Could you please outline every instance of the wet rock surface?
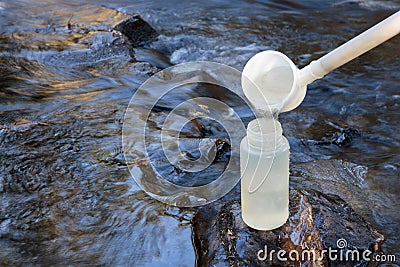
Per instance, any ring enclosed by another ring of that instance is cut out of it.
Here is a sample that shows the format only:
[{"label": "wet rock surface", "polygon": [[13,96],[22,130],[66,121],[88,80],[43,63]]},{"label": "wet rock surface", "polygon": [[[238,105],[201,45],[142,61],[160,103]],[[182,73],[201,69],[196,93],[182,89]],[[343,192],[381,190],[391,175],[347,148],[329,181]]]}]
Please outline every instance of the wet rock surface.
[{"label": "wet rock surface", "polygon": [[142,46],[156,39],[158,33],[146,22],[138,15],[136,15],[118,24],[114,28],[123,34],[128,38],[134,48],[135,47]]},{"label": "wet rock surface", "polygon": [[60,67],[65,67],[74,66],[74,68],[80,67],[80,69],[87,68],[96,68],[96,65],[101,68],[101,64],[106,65],[104,64],[110,65],[114,64],[119,67],[134,59],[134,55],[131,44],[125,36],[118,32],[95,32],[87,41],[89,48],[84,50],[74,50],[70,51],[68,50],[49,55],[44,55],[43,61],[50,65]]},{"label": "wet rock surface", "polygon": [[[135,60],[135,52],[132,48],[140,47],[155,40],[158,34],[151,26],[138,15],[136,15],[116,25],[113,29],[86,29],[85,36],[79,43],[88,45],[88,49],[80,50],[67,50],[49,55],[44,55],[43,61],[51,65],[60,67],[65,66],[76,66],[89,68],[101,67],[106,64],[108,67],[113,64],[120,67],[129,62]],[[147,50],[137,50],[140,61],[144,61],[152,63],[156,66],[166,67],[171,65],[168,59],[160,53],[150,51],[139,53]]]},{"label": "wet rock surface", "polygon": [[360,215],[367,216],[371,213],[370,206],[364,204],[371,200],[371,198],[368,191],[365,190],[368,170],[366,166],[359,165],[341,160],[324,159],[302,163],[292,163],[290,169],[290,186],[293,188],[306,190],[311,189],[327,194],[333,194],[338,196],[348,203],[352,203],[352,208],[356,210]]},{"label": "wet rock surface", "polygon": [[[47,42],[66,36],[74,41],[70,47],[59,47],[60,51],[54,49],[37,51],[30,47],[34,51],[12,55],[0,54],[0,67],[2,71],[0,94],[2,102],[0,108],[0,266],[98,265],[108,264],[119,266],[127,264],[145,266],[153,256],[162,265],[190,264],[195,261],[191,241],[191,229],[187,219],[183,219],[180,211],[163,205],[147,196],[133,182],[126,167],[121,146],[121,133],[124,111],[134,90],[159,69],[147,62],[135,62],[131,42],[120,32],[110,30],[117,21],[130,16],[105,8],[90,10],[95,13],[102,22],[77,25],[73,18],[65,28],[57,27],[46,34]],[[183,253],[185,259],[170,260],[179,253]],[[177,250],[164,250],[172,244]],[[168,211],[172,210],[175,216],[169,215]],[[190,210],[184,214],[190,218]],[[170,240],[170,232],[176,242]],[[145,247],[152,247],[146,253]]]},{"label": "wet rock surface", "polygon": [[[290,190],[290,197],[289,220],[281,227],[271,231],[258,231],[246,226],[241,217],[240,200],[223,201],[221,200],[200,208],[193,219],[194,242],[199,266],[378,266],[363,260],[347,261],[341,261],[339,257],[336,261],[331,260],[327,255],[322,253],[323,250],[333,249],[340,250],[342,245],[338,243],[340,239],[347,241],[348,246],[343,248],[343,255],[349,250],[357,250],[361,254],[368,249],[374,253],[379,253],[384,237],[341,199],[334,195],[325,195],[316,191]],[[285,250],[287,261],[279,260],[276,253],[269,257],[271,250]],[[314,250],[317,257],[314,262],[306,256],[303,260],[301,256],[304,250],[309,251]],[[290,251],[297,251],[291,253],[291,259],[288,255]],[[300,255],[297,259],[296,254]],[[267,252],[265,256],[265,247]]]}]

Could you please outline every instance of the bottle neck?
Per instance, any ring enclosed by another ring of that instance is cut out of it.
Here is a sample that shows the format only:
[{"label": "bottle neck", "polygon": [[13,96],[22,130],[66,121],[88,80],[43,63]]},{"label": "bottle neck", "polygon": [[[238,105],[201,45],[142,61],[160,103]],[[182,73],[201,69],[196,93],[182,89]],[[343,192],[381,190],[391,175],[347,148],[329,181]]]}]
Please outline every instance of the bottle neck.
[{"label": "bottle neck", "polygon": [[272,118],[259,118],[261,119],[256,119],[252,121],[248,124],[247,131],[247,135],[249,147],[254,150],[267,151],[274,151],[278,149],[283,143],[282,128],[280,123],[276,120]]}]

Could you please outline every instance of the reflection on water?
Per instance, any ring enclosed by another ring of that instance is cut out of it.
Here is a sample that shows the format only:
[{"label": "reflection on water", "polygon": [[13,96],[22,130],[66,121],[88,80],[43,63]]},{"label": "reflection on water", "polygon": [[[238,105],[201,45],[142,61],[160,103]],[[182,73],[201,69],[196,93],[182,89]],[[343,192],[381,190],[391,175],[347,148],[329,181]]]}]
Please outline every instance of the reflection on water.
[{"label": "reflection on water", "polygon": [[[191,238],[190,219],[194,211],[171,208],[144,195],[130,178],[121,150],[121,128],[125,109],[135,89],[158,69],[150,64],[160,67],[196,60],[213,60],[241,69],[252,55],[266,49],[280,50],[301,66],[318,57],[400,8],[400,3],[393,1],[283,1],[212,1],[200,4],[193,1],[118,1],[113,3],[98,1],[82,4],[76,1],[44,1],[33,2],[25,1],[0,1],[0,199],[0,265],[27,264],[124,264],[172,266],[191,266],[195,260]],[[283,127],[292,147],[292,162],[309,162],[322,159],[340,159],[354,163],[354,165],[333,164],[339,169],[348,167],[363,177],[361,198],[346,198],[388,237],[384,249],[391,253],[398,253],[399,209],[399,128],[398,57],[394,51],[400,51],[399,36],[309,86],[305,102],[294,111],[280,116]],[[162,35],[145,50],[137,50],[139,63],[131,60],[129,49],[120,43],[121,39],[109,32],[110,28],[130,15],[138,12]],[[152,117],[156,130],[158,119],[180,100],[196,96],[192,87],[184,87],[179,97],[166,96],[165,103]],[[208,136],[223,138],[224,132],[213,125]],[[190,129],[195,137],[205,136],[198,124]],[[214,87],[201,87],[205,95],[218,94]],[[252,116],[237,104],[236,109],[241,117]],[[359,134],[353,134],[347,129],[356,129]]]}]

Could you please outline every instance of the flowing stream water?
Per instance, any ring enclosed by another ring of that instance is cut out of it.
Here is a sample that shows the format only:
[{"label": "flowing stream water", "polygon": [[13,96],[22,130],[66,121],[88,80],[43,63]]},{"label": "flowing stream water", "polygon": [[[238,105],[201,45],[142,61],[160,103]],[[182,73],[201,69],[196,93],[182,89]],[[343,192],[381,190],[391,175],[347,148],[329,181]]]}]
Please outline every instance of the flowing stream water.
[{"label": "flowing stream water", "polygon": [[[135,90],[160,67],[192,61],[208,60],[223,63],[241,70],[249,58],[258,52],[269,49],[281,51],[301,67],[318,58],[352,37],[400,9],[399,1],[350,0],[338,1],[259,1],[253,0],[173,1],[89,1],[84,4],[74,1],[7,1],[0,3],[0,265],[80,265],[193,266],[196,258],[192,242],[191,219],[196,209],[174,208],[150,198],[133,182],[126,166],[121,147],[121,131],[124,112]],[[351,194],[346,200],[381,232],[386,236],[385,252],[400,255],[399,151],[400,91],[400,36],[391,40],[310,85],[305,101],[296,110],[279,115],[283,130],[291,145],[291,162],[296,163],[340,159],[351,163],[348,167],[363,177],[361,198]],[[88,47],[102,47],[109,43],[108,29],[134,14],[139,14],[161,34],[147,49],[135,49],[136,58],[141,62],[131,62],[129,51],[90,53]],[[229,102],[236,107],[241,118],[249,120],[252,114],[224,90],[208,85],[193,85],[180,88],[179,94],[166,96],[155,115],[150,118],[152,129],[157,132],[168,111],[183,100],[196,96],[199,92]],[[225,138],[225,131],[216,123],[200,121],[184,130],[191,137]],[[160,168],[178,181],[184,178],[199,184],[210,182],[211,174],[187,177],[160,162]],[[218,174],[229,158],[229,149],[222,147],[214,174]]]}]

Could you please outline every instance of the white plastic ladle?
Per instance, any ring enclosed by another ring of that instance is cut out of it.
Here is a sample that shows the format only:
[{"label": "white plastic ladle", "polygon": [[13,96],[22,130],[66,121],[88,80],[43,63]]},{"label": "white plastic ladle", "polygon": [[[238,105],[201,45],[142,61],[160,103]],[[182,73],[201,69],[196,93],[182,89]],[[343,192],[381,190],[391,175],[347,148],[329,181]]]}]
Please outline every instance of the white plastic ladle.
[{"label": "white plastic ladle", "polygon": [[244,68],[242,78],[242,85],[244,93],[249,100],[256,108],[264,110],[269,107],[273,111],[285,112],[292,110],[301,104],[306,94],[307,85],[314,81],[323,77],[328,73],[377,46],[382,43],[400,33],[400,10],[381,22],[364,32],[317,60],[312,62],[307,66],[299,70],[289,58],[280,52],[274,51],[264,51],[257,54],[248,61]]}]

